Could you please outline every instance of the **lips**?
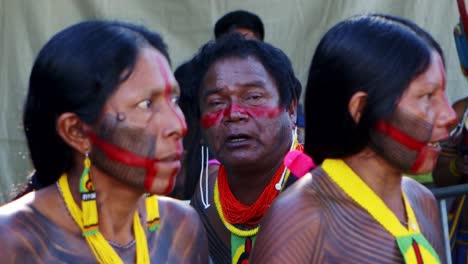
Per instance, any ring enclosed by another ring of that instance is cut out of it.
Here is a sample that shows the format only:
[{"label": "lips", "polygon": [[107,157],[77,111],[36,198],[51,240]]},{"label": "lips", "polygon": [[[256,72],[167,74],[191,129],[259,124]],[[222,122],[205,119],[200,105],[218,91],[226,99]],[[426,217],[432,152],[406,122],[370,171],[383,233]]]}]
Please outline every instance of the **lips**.
[{"label": "lips", "polygon": [[449,138],[448,134],[447,136],[442,137],[438,137],[438,138],[434,140],[429,142],[425,145],[428,145],[426,146],[432,149],[439,150],[441,149],[441,147],[440,143],[443,142],[447,141]]},{"label": "lips", "polygon": [[225,142],[227,146],[232,147],[239,147],[243,146],[248,143],[249,140],[253,138],[249,135],[244,133],[239,133],[237,134],[231,134],[227,136]]},{"label": "lips", "polygon": [[251,138],[252,137],[246,134],[232,134],[227,137],[226,142],[233,143],[238,142],[242,142]]},{"label": "lips", "polygon": [[158,159],[158,162],[167,162],[180,161],[181,159],[182,153],[175,153],[170,155],[163,157],[165,158]]}]

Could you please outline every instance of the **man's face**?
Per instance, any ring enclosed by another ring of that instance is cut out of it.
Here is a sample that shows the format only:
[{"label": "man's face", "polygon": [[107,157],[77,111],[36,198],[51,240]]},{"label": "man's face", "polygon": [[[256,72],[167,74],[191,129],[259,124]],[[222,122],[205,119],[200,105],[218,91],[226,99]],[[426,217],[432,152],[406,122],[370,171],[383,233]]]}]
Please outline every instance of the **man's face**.
[{"label": "man's face", "polygon": [[276,166],[283,158],[291,143],[293,122],[295,114],[295,105],[289,109],[280,106],[280,98],[276,82],[257,59],[253,57],[240,58],[236,57],[227,57],[215,61],[210,67],[203,80],[200,93],[201,123],[203,134],[206,140],[218,159],[226,166]]},{"label": "man's face", "polygon": [[91,154],[91,159],[94,165],[105,173],[133,187],[160,194],[167,193],[173,189],[174,177],[181,166],[180,159],[182,152],[181,138],[185,133],[186,127],[183,115],[176,103],[179,92],[178,86],[171,72],[167,61],[159,51],[149,47],[141,49],[134,69],[128,79],[123,82],[105,104],[102,115],[92,131],[96,137]]}]

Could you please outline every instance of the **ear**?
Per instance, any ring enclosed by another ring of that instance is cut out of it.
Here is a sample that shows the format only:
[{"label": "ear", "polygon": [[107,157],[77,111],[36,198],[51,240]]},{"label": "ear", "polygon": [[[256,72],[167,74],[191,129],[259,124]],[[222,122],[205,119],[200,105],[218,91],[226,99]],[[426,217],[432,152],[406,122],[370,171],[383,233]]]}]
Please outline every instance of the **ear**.
[{"label": "ear", "polygon": [[57,120],[56,127],[58,133],[63,140],[70,146],[77,151],[83,154],[90,151],[90,142],[85,132],[86,131],[85,127],[86,125],[81,120],[75,113],[66,112],[61,114]]},{"label": "ear", "polygon": [[296,99],[293,99],[288,109],[288,111],[290,118],[292,122],[292,124],[296,124],[297,120],[297,107],[298,103]]},{"label": "ear", "polygon": [[367,93],[366,93],[362,91],[359,91],[354,94],[353,95],[350,100],[348,106],[348,110],[355,123],[359,123],[360,120],[362,115],[362,112],[367,103]]}]

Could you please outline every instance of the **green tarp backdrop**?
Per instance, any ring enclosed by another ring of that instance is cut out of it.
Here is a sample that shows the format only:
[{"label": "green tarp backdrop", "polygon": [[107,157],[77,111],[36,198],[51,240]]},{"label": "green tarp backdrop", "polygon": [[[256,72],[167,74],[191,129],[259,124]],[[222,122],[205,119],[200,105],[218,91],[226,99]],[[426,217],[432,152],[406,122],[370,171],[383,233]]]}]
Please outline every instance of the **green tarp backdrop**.
[{"label": "green tarp backdrop", "polygon": [[451,101],[466,95],[468,91],[467,84],[459,69],[459,64],[453,39],[453,27],[459,18],[455,0],[259,0],[136,0],[132,1],[116,0],[0,0],[0,204],[6,201],[16,185],[25,181],[27,175],[32,171],[21,125],[22,107],[27,88],[28,79],[33,60],[41,47],[56,32],[73,23],[92,18],[117,19],[142,24],[161,33],[169,47],[174,68],[194,54],[199,47],[213,36],[212,29],[216,20],[226,12],[237,9],[244,9],[257,13],[264,22],[266,30],[265,40],[282,49],[290,58],[301,82],[305,84],[308,67],[317,42],[326,30],[341,19],[363,12],[382,12],[401,16],[411,19],[429,31],[441,45],[446,55],[447,75],[447,90]]}]

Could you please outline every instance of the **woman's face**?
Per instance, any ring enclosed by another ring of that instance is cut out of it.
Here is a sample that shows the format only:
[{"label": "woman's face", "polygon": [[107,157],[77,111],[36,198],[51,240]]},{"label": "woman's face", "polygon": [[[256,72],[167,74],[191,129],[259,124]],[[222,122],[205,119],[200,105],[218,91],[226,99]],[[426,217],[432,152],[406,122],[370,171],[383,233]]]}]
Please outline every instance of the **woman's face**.
[{"label": "woman's face", "polygon": [[120,84],[118,88],[105,104],[102,115],[91,133],[91,139],[93,146],[91,153],[91,159],[94,165],[105,173],[129,185],[152,193],[163,194],[169,193],[173,188],[175,177],[181,166],[182,144],[181,140],[186,132],[186,125],[183,114],[177,104],[180,91],[165,57],[156,49],[149,47],[142,47],[140,51],[133,71],[127,79]]},{"label": "woman's face", "polygon": [[456,120],[456,114],[450,105],[445,92],[445,70],[440,55],[433,51],[429,68],[413,80],[403,95],[390,119],[376,125],[378,132],[373,145],[380,146],[379,152],[395,165],[406,172],[413,174],[418,174],[432,172],[441,149],[438,143],[448,139],[449,135],[449,129]]}]

